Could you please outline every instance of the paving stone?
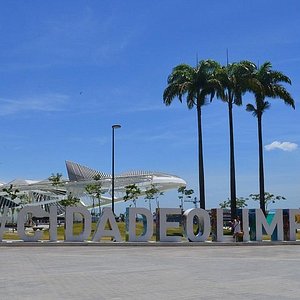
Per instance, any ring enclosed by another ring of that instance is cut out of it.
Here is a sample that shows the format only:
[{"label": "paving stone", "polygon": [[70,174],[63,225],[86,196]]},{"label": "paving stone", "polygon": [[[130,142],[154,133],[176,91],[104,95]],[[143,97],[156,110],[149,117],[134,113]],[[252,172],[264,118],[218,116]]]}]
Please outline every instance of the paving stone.
[{"label": "paving stone", "polygon": [[248,247],[239,246],[183,247],[170,246],[160,247],[139,247],[135,246],[117,247],[113,246],[97,247],[84,247],[80,246],[66,247],[59,246],[53,247],[0,247],[0,299],[135,299],[287,299],[299,299],[300,291],[299,281],[300,253],[299,245],[254,246]]}]

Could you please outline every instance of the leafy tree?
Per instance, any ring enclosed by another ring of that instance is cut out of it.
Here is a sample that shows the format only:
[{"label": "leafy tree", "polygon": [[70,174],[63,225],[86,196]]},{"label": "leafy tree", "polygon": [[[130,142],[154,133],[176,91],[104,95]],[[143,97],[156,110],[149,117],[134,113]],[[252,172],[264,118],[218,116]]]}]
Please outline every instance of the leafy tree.
[{"label": "leafy tree", "polygon": [[65,208],[69,206],[77,206],[78,203],[80,203],[80,199],[74,196],[70,193],[69,193],[67,197],[68,198],[63,199],[60,201],[59,201],[61,205],[65,207]]},{"label": "leafy tree", "polygon": [[[247,200],[248,202],[249,198],[239,197],[237,197],[236,200],[236,207],[239,208],[244,208],[248,206],[246,202]],[[221,203],[219,203],[220,208],[226,209],[231,208],[231,203],[233,202],[229,199],[227,200],[226,200]]]},{"label": "leafy tree", "polygon": [[217,93],[218,99],[219,98],[228,105],[229,132],[230,160],[230,197],[231,201],[230,205],[231,211],[231,217],[233,220],[236,216],[237,201],[236,190],[235,163],[234,140],[233,113],[233,106],[235,105],[239,106],[242,105],[242,96],[248,90],[249,81],[253,72],[255,65],[248,61],[242,61],[238,63],[226,64],[228,66],[217,69],[217,76],[222,85],[222,89],[221,92]]},{"label": "leafy tree", "polygon": [[253,73],[253,82],[256,84],[251,87],[251,91],[252,91],[255,97],[255,104],[247,104],[246,110],[251,113],[257,118],[258,130],[258,137],[259,159],[259,187],[260,203],[260,207],[264,213],[266,213],[265,202],[264,170],[263,153],[262,126],[262,117],[264,112],[270,108],[270,103],[264,99],[269,98],[278,98],[284,101],[284,103],[290,106],[295,109],[295,104],[293,98],[282,84],[282,83],[286,83],[291,84],[290,78],[278,71],[272,70],[272,66],[270,62],[266,62],[260,67],[256,67]]},{"label": "leafy tree", "polygon": [[[264,204],[266,211],[267,211],[270,204],[272,203],[276,203],[276,202],[281,200],[285,200],[287,199],[283,196],[277,195],[276,197],[275,195],[268,192],[265,192],[264,197]],[[252,200],[261,202],[260,201],[260,194],[250,194],[249,196]]]},{"label": "leafy tree", "polygon": [[[95,185],[93,184],[89,184],[85,186],[85,190],[87,193],[92,199],[92,215],[94,214],[95,204]],[[100,208],[99,206],[99,210],[100,212]]]},{"label": "leafy tree", "polygon": [[55,173],[57,174],[52,173],[52,174],[48,179],[52,184],[52,185],[56,187],[63,186],[62,178],[62,174],[60,173]]},{"label": "leafy tree", "polygon": [[179,194],[178,197],[180,201],[180,208],[183,209],[183,202],[187,200],[191,199],[192,195],[194,194],[194,190],[192,189],[186,189],[186,186],[181,186],[183,187],[179,187],[177,191],[178,191]]},{"label": "leafy tree", "polygon": [[[59,201],[60,204],[66,209],[67,206],[76,206],[80,201],[80,199],[76,197],[73,196],[72,193],[69,193],[67,197]],[[60,173],[55,173],[57,174],[52,173],[52,174],[48,179],[52,184],[55,188],[61,187],[65,184],[62,181],[62,174]]]},{"label": "leafy tree", "polygon": [[32,199],[29,195],[28,193],[23,193],[25,194],[19,195],[20,200],[21,200],[20,202],[20,206],[24,207],[26,205],[32,203]]},{"label": "leafy tree", "polygon": [[186,64],[180,64],[174,68],[168,78],[167,84],[168,84],[163,94],[163,101],[167,106],[171,105],[174,98],[178,98],[181,103],[185,95],[186,97],[187,105],[189,109],[196,107],[197,114],[198,140],[198,160],[200,207],[205,209],[205,194],[204,171],[202,135],[202,106],[206,104],[207,96],[211,100],[217,90],[221,90],[221,83],[215,78],[216,70],[221,67],[216,61],[210,60],[203,60],[198,63],[196,67],[192,67]]},{"label": "leafy tree", "polygon": [[123,198],[124,201],[126,202],[130,200],[132,201],[135,207],[136,207],[136,201],[141,194],[141,192],[140,188],[138,188],[136,184],[132,184],[125,186],[125,196]]},{"label": "leafy tree", "polygon": [[151,183],[150,188],[146,189],[145,194],[146,194],[145,198],[149,203],[149,207],[150,211],[152,211],[151,206],[151,200],[153,200],[155,199],[157,207],[158,209],[159,207],[158,197],[164,194],[164,193],[159,191],[153,183],[152,185]]},{"label": "leafy tree", "polygon": [[18,195],[20,191],[18,189],[14,189],[13,184],[9,184],[11,185],[7,188],[3,188],[2,191],[6,193],[9,198],[13,201],[17,198],[18,198]]},{"label": "leafy tree", "polygon": [[85,187],[86,192],[91,196],[93,203],[93,211],[94,213],[95,202],[94,204],[95,197],[98,201],[98,205],[99,213],[100,216],[101,201],[101,197],[104,192],[102,189],[102,185],[100,181],[101,179],[100,175],[97,174],[92,178],[97,182],[89,184]]}]

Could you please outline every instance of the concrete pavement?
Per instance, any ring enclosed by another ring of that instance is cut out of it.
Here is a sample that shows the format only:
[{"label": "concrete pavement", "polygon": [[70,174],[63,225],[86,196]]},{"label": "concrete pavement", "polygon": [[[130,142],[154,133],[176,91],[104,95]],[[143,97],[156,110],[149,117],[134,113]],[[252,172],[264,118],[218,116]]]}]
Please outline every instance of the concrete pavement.
[{"label": "concrete pavement", "polygon": [[133,246],[119,247],[111,246],[87,247],[81,246],[65,247],[61,246],[51,247],[0,247],[0,299],[224,299],[300,299],[299,277],[300,273],[300,245],[253,246],[249,247],[238,246],[200,247],[175,247],[171,246],[159,247],[141,247]]}]

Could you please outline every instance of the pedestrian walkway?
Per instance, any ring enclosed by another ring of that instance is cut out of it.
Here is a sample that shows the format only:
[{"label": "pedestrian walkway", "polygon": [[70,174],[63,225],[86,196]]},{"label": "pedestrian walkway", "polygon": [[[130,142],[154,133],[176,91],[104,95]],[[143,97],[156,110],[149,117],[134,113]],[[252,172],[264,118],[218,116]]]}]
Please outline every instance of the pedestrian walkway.
[{"label": "pedestrian walkway", "polygon": [[86,247],[82,246],[64,247],[35,247],[31,246],[23,247],[0,247],[0,299],[7,299],[146,299],[282,299],[299,299],[300,291],[299,281],[300,249],[299,245],[277,245],[279,246],[225,247],[173,247],[169,246],[161,247],[136,247],[131,246],[121,247],[110,246],[100,247]]}]

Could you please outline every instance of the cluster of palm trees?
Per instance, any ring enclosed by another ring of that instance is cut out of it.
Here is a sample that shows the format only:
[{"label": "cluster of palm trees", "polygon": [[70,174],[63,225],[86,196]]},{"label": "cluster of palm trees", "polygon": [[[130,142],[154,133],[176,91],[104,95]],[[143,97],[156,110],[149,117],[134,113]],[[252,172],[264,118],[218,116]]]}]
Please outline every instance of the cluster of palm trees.
[{"label": "cluster of palm trees", "polygon": [[262,131],[262,117],[264,112],[270,107],[270,103],[266,99],[277,98],[283,100],[285,104],[295,108],[294,100],[290,94],[282,84],[284,83],[291,84],[291,79],[281,72],[273,70],[271,62],[266,62],[260,66],[248,61],[244,61],[236,62],[222,66],[217,62],[213,60],[201,60],[195,67],[185,64],[180,64],[174,68],[168,78],[167,85],[163,94],[163,100],[166,105],[170,105],[175,98],[178,98],[181,103],[185,97],[189,109],[196,108],[197,113],[198,133],[198,157],[199,179],[199,187],[200,207],[205,209],[205,192],[204,171],[201,116],[202,110],[202,106],[216,97],[228,105],[230,149],[230,190],[231,212],[232,218],[236,217],[236,201],[237,197],[236,192],[235,166],[234,145],[233,107],[242,105],[242,98],[245,93],[249,92],[254,95],[254,104],[247,104],[246,110],[250,112],[257,118],[258,130],[259,170],[259,187],[260,207],[264,213],[266,212],[264,194],[265,196],[264,177],[263,150]]}]

